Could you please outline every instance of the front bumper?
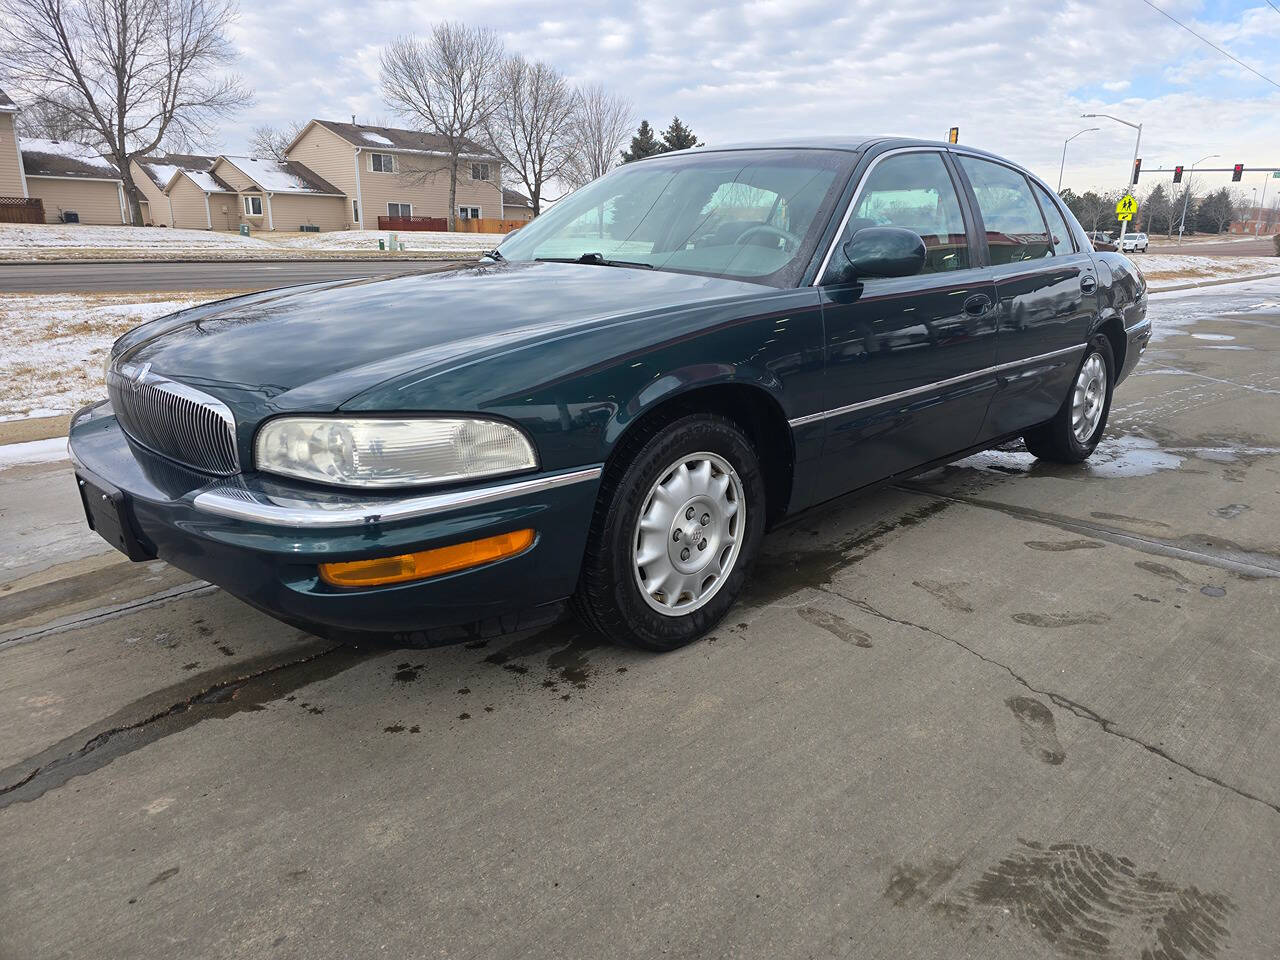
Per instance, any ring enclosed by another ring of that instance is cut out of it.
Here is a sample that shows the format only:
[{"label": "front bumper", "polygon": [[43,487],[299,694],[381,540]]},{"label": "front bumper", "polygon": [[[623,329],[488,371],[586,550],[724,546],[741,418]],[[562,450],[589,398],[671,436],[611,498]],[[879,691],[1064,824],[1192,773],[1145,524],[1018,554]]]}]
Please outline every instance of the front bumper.
[{"label": "front bumper", "polygon": [[[328,490],[251,473],[231,478],[212,478],[151,453],[126,436],[107,402],[82,410],[72,421],[68,447],[76,467],[117,487],[122,495],[121,515],[145,550],[285,621],[324,633],[349,631],[401,633],[489,621],[524,626],[518,616],[536,609],[551,609],[574,591],[600,480],[600,466],[435,492],[392,495]],[[534,545],[521,554],[483,566],[422,581],[373,588],[343,589],[325,584],[318,575],[318,563],[365,559],[429,549],[527,528],[537,531]]]}]

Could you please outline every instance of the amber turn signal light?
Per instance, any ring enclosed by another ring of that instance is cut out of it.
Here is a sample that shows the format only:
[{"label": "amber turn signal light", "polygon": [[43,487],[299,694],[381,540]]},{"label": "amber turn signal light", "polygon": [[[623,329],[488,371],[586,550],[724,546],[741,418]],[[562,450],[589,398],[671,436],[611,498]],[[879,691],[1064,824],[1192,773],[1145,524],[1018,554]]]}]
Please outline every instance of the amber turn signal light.
[{"label": "amber turn signal light", "polygon": [[530,528],[481,539],[429,550],[374,559],[320,564],[319,571],[324,582],[337,587],[365,587],[391,584],[424,579],[466,569],[518,554],[528,549],[534,542],[536,532]]}]

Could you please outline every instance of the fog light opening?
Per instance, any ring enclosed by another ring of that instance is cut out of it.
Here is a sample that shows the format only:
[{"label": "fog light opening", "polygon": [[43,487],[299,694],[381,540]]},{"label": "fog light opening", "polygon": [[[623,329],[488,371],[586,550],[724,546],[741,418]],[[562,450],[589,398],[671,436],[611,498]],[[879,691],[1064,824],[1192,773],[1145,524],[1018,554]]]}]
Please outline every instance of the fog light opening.
[{"label": "fog light opening", "polygon": [[345,588],[377,586],[425,579],[467,569],[519,554],[530,548],[535,540],[535,530],[525,529],[458,544],[411,553],[373,559],[319,564],[321,580],[332,586]]}]

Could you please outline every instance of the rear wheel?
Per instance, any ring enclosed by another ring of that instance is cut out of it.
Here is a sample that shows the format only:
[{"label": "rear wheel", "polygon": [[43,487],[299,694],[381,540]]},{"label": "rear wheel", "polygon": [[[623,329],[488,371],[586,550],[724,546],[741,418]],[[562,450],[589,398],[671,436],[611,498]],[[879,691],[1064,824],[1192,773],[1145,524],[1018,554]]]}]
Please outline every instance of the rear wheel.
[{"label": "rear wheel", "polygon": [[1105,335],[1099,334],[1090,341],[1076,374],[1071,390],[1062,407],[1052,420],[1026,433],[1023,438],[1029,451],[1038,458],[1063,463],[1079,463],[1090,456],[1104,433],[1111,403],[1114,380],[1114,360],[1110,342]]},{"label": "rear wheel", "polygon": [[764,483],[755,449],[732,421],[718,415],[696,414],[646,429],[626,440],[608,469],[594,516],[575,603],[578,614],[593,628],[615,641],[659,652],[675,649],[703,636],[724,617],[743,588],[763,534],[765,515]]}]

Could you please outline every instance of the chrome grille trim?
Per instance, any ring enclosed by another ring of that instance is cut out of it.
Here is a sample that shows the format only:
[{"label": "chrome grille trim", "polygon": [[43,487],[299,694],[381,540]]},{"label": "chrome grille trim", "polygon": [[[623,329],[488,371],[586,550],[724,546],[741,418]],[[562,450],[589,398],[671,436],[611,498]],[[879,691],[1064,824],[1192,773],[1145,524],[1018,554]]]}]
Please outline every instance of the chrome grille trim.
[{"label": "chrome grille trim", "polygon": [[151,372],[149,364],[122,364],[110,369],[107,375],[108,391],[116,417],[127,434],[144,447],[195,469],[223,476],[240,473],[235,421],[230,409],[220,401],[189,386]]}]

